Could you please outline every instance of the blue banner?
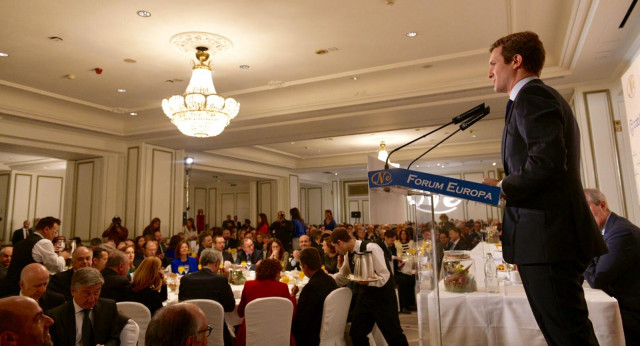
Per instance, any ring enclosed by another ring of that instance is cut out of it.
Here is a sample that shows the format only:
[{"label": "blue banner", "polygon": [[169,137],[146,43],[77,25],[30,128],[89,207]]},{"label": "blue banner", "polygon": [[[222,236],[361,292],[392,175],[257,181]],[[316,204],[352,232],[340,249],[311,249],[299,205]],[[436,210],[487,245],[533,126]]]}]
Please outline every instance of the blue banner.
[{"label": "blue banner", "polygon": [[372,171],[368,172],[369,188],[389,187],[398,186],[430,192],[493,205],[498,205],[501,189],[498,187],[452,178],[404,169],[397,168],[395,169]]}]

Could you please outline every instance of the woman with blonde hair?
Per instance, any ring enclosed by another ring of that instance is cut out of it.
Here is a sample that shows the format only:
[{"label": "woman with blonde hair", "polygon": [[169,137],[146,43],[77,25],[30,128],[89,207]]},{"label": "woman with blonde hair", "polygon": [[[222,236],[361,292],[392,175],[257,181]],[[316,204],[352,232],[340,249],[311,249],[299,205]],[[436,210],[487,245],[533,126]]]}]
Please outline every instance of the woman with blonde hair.
[{"label": "woman with blonde hair", "polygon": [[152,315],[163,306],[163,302],[167,300],[167,287],[164,281],[164,274],[161,260],[156,257],[148,257],[143,260],[136,271],[133,279],[132,296],[132,300],[140,303],[146,306],[150,311]]}]

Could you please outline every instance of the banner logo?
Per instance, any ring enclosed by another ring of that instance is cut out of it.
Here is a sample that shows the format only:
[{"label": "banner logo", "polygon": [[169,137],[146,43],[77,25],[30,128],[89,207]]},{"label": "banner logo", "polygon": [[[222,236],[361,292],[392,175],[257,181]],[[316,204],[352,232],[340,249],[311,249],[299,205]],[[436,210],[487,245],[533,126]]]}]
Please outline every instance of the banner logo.
[{"label": "banner logo", "polygon": [[372,175],[370,179],[372,185],[377,186],[384,186],[389,185],[392,181],[392,176],[390,172],[384,171],[379,171]]}]

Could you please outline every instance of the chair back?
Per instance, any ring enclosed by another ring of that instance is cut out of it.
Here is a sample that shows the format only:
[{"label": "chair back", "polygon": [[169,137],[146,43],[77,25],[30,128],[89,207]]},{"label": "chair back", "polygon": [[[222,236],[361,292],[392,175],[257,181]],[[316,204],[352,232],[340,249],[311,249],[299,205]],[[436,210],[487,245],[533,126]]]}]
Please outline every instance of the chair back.
[{"label": "chair back", "polygon": [[346,345],[344,337],[346,323],[350,304],[352,297],[351,288],[343,287],[334,290],[327,296],[324,303],[323,312],[320,335],[320,345],[325,346]]},{"label": "chair back", "polygon": [[209,299],[194,299],[186,301],[187,302],[197,305],[204,313],[207,319],[208,323],[213,329],[211,334],[208,339],[208,346],[224,346],[224,342],[223,331],[225,327],[224,320],[224,309],[220,303]]},{"label": "chair back", "polygon": [[118,302],[117,306],[122,315],[124,315],[135,321],[139,328],[138,345],[145,345],[145,336],[147,328],[151,318],[150,310],[144,305],[140,303],[126,301],[128,302]]},{"label": "chair back", "polygon": [[288,299],[280,297],[268,297],[256,299],[247,304],[245,311],[246,337],[246,345],[270,346],[275,345],[290,345],[291,328],[293,312],[293,303]]},{"label": "chair back", "polygon": [[137,324],[133,319],[129,319],[126,324],[123,328],[120,334],[120,346],[136,346],[138,342],[140,328]]}]

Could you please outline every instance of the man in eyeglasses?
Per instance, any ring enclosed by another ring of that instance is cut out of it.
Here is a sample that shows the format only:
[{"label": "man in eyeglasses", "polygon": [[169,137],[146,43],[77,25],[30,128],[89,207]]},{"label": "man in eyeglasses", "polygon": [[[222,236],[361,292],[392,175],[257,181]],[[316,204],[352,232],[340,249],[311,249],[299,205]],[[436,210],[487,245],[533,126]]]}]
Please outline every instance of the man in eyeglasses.
[{"label": "man in eyeglasses", "polygon": [[196,305],[189,303],[180,303],[169,305],[157,311],[149,323],[145,336],[145,346],[183,346],[188,345],[203,346],[208,344],[208,338],[211,333],[212,329],[207,323],[206,317],[202,310]]}]

